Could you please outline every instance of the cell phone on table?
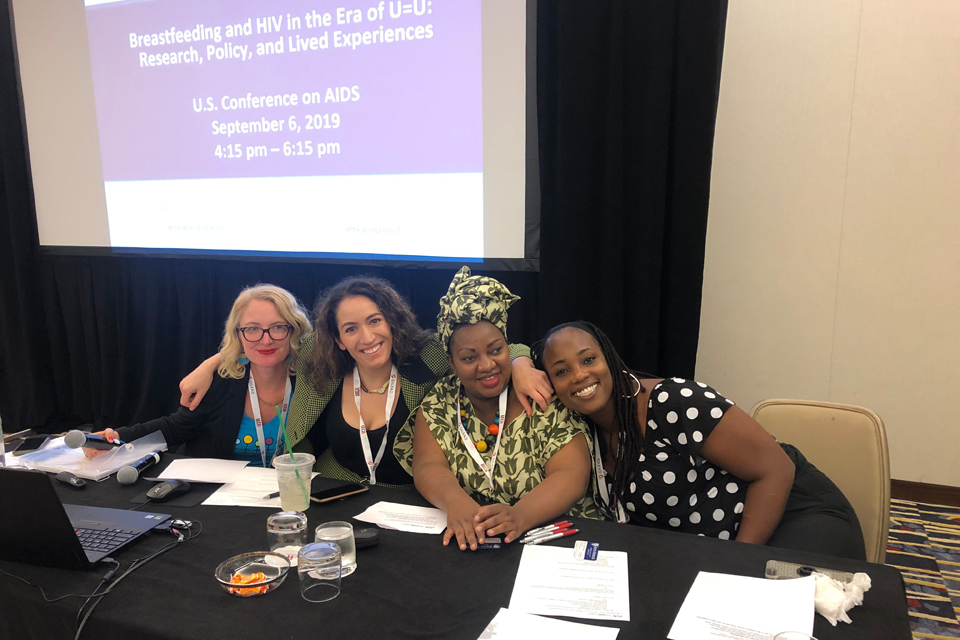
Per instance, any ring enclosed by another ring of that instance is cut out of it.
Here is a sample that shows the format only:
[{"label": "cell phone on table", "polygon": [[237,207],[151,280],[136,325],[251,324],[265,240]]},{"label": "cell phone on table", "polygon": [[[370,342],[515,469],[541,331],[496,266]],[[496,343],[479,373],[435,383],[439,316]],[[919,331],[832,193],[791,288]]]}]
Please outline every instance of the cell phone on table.
[{"label": "cell phone on table", "polygon": [[854,577],[852,573],[826,568],[774,560],[769,560],[766,565],[765,572],[765,578],[777,580],[799,578],[808,576],[815,571],[826,575],[842,583],[850,583]]},{"label": "cell phone on table", "polygon": [[311,501],[319,503],[324,503],[337,500],[368,491],[369,487],[363,484],[348,482],[329,488],[317,491],[311,494]]},{"label": "cell phone on table", "polygon": [[38,450],[48,441],[49,437],[47,436],[33,436],[22,439],[13,452],[13,456],[18,456]]}]

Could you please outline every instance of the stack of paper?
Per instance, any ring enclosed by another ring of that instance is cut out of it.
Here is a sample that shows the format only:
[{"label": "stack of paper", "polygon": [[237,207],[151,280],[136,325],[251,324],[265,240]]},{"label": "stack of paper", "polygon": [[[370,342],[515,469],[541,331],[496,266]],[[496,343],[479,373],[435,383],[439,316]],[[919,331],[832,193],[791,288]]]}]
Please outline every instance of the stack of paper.
[{"label": "stack of paper", "polygon": [[278,491],[278,483],[275,469],[256,467],[243,467],[236,476],[233,482],[225,484],[203,502],[204,505],[269,507],[277,509],[281,508],[280,497],[266,497]]},{"label": "stack of paper", "polygon": [[167,451],[167,445],[161,432],[155,432],[123,446],[111,449],[105,453],[88,459],[81,448],[70,448],[65,445],[63,438],[51,439],[42,449],[19,457],[18,463],[29,468],[54,473],[68,471],[81,478],[97,481],[101,481],[125,466],[133,464],[144,456],[156,451]]}]

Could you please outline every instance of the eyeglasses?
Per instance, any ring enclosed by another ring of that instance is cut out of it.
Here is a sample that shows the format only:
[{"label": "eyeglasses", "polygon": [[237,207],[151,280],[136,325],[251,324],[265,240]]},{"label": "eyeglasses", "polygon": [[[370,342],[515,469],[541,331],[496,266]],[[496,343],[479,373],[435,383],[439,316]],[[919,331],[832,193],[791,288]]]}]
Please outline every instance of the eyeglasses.
[{"label": "eyeglasses", "polygon": [[294,328],[292,325],[281,324],[272,326],[266,329],[259,327],[240,327],[238,330],[246,341],[254,343],[262,340],[264,333],[266,333],[274,340],[278,341],[287,338]]}]

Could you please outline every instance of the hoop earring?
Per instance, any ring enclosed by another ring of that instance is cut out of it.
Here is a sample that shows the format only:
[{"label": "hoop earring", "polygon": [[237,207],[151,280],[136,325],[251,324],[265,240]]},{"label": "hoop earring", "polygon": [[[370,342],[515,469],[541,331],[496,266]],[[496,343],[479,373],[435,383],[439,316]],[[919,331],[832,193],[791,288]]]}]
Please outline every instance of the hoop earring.
[{"label": "hoop earring", "polygon": [[623,373],[628,375],[637,385],[636,391],[630,396],[622,396],[625,397],[636,397],[639,393],[642,386],[637,377],[632,373],[623,369]]}]

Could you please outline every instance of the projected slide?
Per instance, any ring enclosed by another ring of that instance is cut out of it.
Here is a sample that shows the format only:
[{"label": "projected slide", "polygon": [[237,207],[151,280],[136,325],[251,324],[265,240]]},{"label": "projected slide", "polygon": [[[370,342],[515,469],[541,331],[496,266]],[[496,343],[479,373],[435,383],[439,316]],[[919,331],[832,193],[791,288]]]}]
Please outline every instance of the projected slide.
[{"label": "projected slide", "polygon": [[479,0],[87,0],[86,15],[111,245],[121,247],[304,252],[308,253],[479,258],[484,254],[481,16]]}]

